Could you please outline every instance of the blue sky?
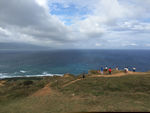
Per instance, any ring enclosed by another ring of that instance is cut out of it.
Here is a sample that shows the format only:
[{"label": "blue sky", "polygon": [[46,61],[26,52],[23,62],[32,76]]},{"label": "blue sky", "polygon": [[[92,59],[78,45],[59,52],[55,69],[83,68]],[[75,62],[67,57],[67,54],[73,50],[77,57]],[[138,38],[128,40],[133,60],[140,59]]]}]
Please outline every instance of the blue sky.
[{"label": "blue sky", "polygon": [[51,14],[57,15],[61,15],[65,16],[63,15],[69,16],[84,15],[89,14],[88,10],[85,8],[87,7],[81,8],[76,7],[74,4],[68,4],[68,6],[64,6],[63,4],[59,3],[54,3],[49,6],[51,10],[50,13]]},{"label": "blue sky", "polygon": [[50,14],[58,16],[58,18],[62,21],[67,25],[69,25],[73,24],[72,20],[74,20],[71,18],[75,17],[79,17],[77,18],[82,20],[85,19],[85,16],[91,13],[90,12],[86,7],[80,7],[80,8],[76,6],[77,5],[71,3],[66,6],[64,4],[58,3],[53,3],[49,5],[49,7],[51,10],[50,9]]},{"label": "blue sky", "polygon": [[18,0],[9,1],[5,0],[0,0],[0,42],[3,43],[9,42],[14,43],[25,43],[42,46],[55,48],[68,49],[150,49],[150,14],[149,16],[150,8],[150,0],[25,0],[20,0],[18,7]]}]

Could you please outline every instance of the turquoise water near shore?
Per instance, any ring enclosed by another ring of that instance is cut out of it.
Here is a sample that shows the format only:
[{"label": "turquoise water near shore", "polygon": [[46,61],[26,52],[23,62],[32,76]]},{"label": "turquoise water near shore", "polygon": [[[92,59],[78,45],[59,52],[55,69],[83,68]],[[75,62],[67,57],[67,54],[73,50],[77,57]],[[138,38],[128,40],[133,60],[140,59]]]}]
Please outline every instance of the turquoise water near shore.
[{"label": "turquoise water near shore", "polygon": [[146,71],[150,70],[150,50],[57,50],[37,51],[28,51],[0,50],[0,78],[12,77],[21,76],[29,76],[27,77],[34,76],[47,76],[58,75],[62,75],[65,73],[79,74],[85,72],[87,74],[88,70],[95,69],[100,69],[101,66],[106,66],[114,68],[119,65],[119,69],[122,69],[127,66],[130,70],[132,67],[136,67],[138,72],[139,71]]}]

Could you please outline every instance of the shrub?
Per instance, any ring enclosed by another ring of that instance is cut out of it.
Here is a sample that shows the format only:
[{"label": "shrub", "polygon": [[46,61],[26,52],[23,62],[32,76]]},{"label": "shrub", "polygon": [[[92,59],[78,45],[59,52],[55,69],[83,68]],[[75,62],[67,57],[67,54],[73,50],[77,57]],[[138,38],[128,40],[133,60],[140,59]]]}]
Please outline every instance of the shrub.
[{"label": "shrub", "polygon": [[33,81],[29,80],[27,80],[23,82],[23,85],[29,85],[33,84]]}]

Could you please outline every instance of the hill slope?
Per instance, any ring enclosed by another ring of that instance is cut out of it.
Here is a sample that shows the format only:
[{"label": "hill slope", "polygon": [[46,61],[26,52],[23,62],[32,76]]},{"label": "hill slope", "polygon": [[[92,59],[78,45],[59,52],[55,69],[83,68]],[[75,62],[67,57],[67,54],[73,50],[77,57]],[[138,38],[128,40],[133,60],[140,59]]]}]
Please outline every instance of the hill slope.
[{"label": "hill slope", "polygon": [[[99,75],[97,76],[92,75],[88,76],[84,79],[77,77],[51,77],[29,78],[20,78],[8,79],[2,81],[0,88],[0,105],[1,113],[11,112],[16,113],[20,113],[20,112],[24,113],[28,112],[29,113],[45,113],[50,112],[48,113],[71,112],[85,112],[108,111],[150,111],[150,73],[140,73],[136,74],[129,74],[125,76],[118,77],[104,77]],[[39,91],[41,95],[36,95]]]}]

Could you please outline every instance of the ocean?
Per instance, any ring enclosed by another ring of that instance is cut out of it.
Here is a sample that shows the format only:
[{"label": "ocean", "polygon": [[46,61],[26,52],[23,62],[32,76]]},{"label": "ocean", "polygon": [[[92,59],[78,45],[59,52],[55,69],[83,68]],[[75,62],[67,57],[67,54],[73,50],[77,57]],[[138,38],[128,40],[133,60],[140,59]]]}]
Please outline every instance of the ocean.
[{"label": "ocean", "polygon": [[118,65],[119,69],[123,69],[125,67],[129,67],[129,71],[130,69],[131,71],[132,67],[136,67],[137,71],[142,71],[142,72],[150,70],[150,50],[56,50],[30,51],[0,50],[0,78],[22,77],[43,76],[63,75],[65,73],[69,73],[77,75],[84,72],[84,73],[88,73],[88,70],[97,70],[101,68],[99,67],[103,67],[107,66],[113,68],[117,67]]}]

